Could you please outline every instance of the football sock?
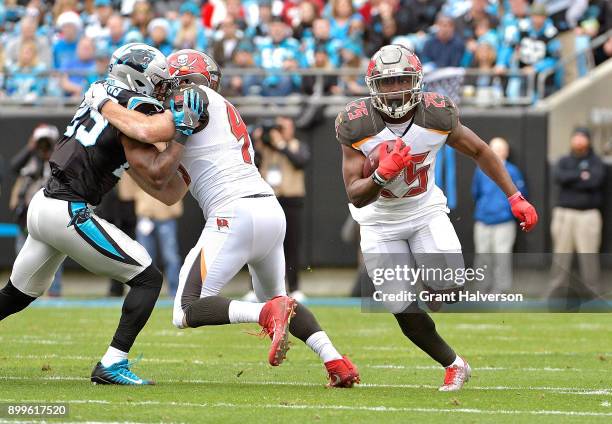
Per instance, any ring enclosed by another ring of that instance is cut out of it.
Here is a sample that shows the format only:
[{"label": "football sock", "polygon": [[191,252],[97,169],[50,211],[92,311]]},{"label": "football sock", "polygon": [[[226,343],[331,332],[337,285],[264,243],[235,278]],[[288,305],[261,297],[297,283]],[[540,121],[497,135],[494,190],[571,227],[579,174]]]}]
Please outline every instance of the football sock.
[{"label": "football sock", "polygon": [[403,333],[408,338],[417,346],[444,367],[450,366],[457,356],[450,346],[443,340],[437,332],[434,322],[428,314],[423,312],[394,314]]},{"label": "football sock", "polygon": [[291,320],[289,326],[289,330],[292,335],[306,343],[307,339],[314,334],[322,331],[322,330],[312,312],[300,303],[296,303],[295,311],[295,315]]},{"label": "football sock", "polygon": [[258,303],[248,302],[233,300],[229,305],[229,322],[233,324],[236,323],[258,323],[260,314],[265,304],[266,303]]},{"label": "football sock", "polygon": [[324,331],[318,331],[310,336],[305,342],[307,346],[311,348],[314,352],[318,354],[321,359],[324,363],[334,360],[338,359],[342,359],[342,357],[338,351],[336,350],[331,341],[327,335]]},{"label": "football sock", "polygon": [[122,313],[118,327],[110,345],[121,352],[129,352],[137,336],[148,320],[151,314],[159,295],[162,286],[163,278],[159,270],[152,265],[138,275],[126,283],[131,288],[124,301],[122,309]]},{"label": "football sock", "polygon": [[231,300],[227,298],[219,296],[206,296],[208,297],[199,298],[188,306],[185,312],[185,319],[188,326],[194,328],[209,325],[222,325],[231,323],[230,317],[228,312],[230,308],[230,304]]},{"label": "football sock", "polygon": [[462,358],[458,355],[456,355],[455,361],[445,368],[448,368],[454,366],[462,367],[465,366],[465,363]]},{"label": "football sock", "polygon": [[0,292],[0,320],[2,320],[8,316],[24,309],[32,302],[36,299],[23,293],[14,286],[10,280],[9,280],[5,287]]},{"label": "football sock", "polygon": [[128,358],[128,353],[112,347],[113,346],[109,346],[108,350],[102,358],[100,362],[104,367],[108,367],[116,363]]},{"label": "football sock", "polygon": [[301,340],[317,354],[321,358],[324,363],[336,359],[343,358],[335,348],[327,335],[321,328],[311,311],[303,305],[298,303],[295,309],[295,316],[290,320],[289,331],[293,336]]}]

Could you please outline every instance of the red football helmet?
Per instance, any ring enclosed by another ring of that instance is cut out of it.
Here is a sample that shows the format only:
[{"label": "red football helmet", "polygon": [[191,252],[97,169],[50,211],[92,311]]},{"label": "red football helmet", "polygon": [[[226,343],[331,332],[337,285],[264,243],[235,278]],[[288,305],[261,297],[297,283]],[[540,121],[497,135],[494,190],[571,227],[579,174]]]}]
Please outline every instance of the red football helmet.
[{"label": "red football helmet", "polygon": [[386,45],[377,51],[370,61],[365,78],[366,85],[368,86],[374,107],[392,118],[400,118],[410,111],[421,101],[422,93],[423,72],[421,62],[415,53],[400,45]]},{"label": "red football helmet", "polygon": [[193,83],[199,85],[204,85],[216,91],[219,89],[222,75],[219,65],[207,54],[191,49],[183,49],[171,54],[167,59],[171,76],[178,79],[179,84],[183,81],[189,83]]}]

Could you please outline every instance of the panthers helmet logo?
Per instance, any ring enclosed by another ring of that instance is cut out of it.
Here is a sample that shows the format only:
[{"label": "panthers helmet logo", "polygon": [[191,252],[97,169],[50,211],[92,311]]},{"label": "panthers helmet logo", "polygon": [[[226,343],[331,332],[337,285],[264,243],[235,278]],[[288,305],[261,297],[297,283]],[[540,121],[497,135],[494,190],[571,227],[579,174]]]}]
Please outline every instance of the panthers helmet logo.
[{"label": "panthers helmet logo", "polygon": [[126,53],[117,60],[116,64],[123,64],[129,66],[139,72],[144,72],[148,66],[155,57],[154,53],[144,49],[132,49]]}]

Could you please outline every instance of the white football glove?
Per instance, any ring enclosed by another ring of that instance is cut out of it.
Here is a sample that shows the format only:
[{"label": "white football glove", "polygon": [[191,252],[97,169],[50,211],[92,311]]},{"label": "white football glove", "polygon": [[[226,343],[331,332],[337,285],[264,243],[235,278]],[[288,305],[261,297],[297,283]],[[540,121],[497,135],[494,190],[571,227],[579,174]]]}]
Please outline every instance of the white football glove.
[{"label": "white football glove", "polygon": [[102,106],[108,101],[117,101],[113,97],[109,95],[102,81],[99,81],[92,84],[87,91],[84,96],[84,102],[91,108],[99,112]]}]

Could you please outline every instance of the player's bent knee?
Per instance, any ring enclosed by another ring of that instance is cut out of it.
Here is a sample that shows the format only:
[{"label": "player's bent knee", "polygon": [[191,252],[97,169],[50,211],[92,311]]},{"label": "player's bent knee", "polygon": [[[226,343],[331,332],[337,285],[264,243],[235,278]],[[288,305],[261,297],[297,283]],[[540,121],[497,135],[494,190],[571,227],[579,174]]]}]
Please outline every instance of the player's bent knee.
[{"label": "player's bent knee", "polygon": [[163,282],[163,276],[159,270],[153,265],[149,265],[146,269],[126,283],[128,285],[131,287],[138,287],[138,286],[161,290]]}]

